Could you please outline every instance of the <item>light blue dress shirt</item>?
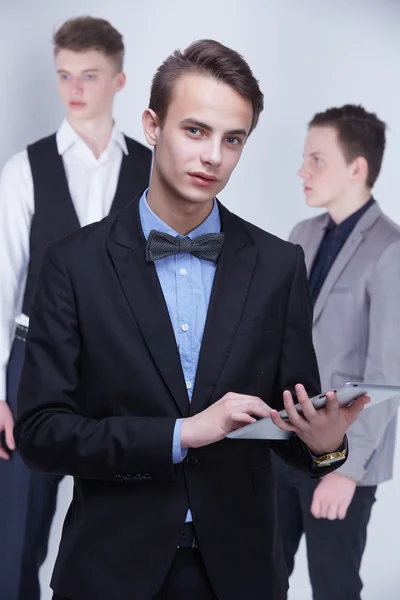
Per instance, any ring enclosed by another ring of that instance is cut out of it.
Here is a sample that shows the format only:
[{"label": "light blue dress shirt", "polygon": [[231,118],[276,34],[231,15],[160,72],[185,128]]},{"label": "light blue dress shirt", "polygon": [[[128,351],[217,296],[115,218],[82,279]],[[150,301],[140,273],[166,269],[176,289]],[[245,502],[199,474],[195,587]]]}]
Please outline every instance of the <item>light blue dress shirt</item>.
[{"label": "light blue dress shirt", "polygon": [[[198,258],[188,253],[181,253],[155,261],[155,265],[172,324],[184,374],[189,401],[191,401],[201,345],[208,308],[216,267],[216,263]],[[143,232],[146,239],[152,229],[176,236],[180,235],[166,224],[152,211],[147,202],[147,189],[139,200],[139,211]],[[210,233],[218,233],[221,229],[220,215],[217,203],[214,199],[213,209],[205,221],[195,229],[187,235],[191,238]],[[173,442],[173,460],[174,464],[181,462],[187,454],[187,449],[181,449],[180,438],[181,427],[183,419],[177,419],[174,431]],[[192,521],[190,510],[185,521]]]}]

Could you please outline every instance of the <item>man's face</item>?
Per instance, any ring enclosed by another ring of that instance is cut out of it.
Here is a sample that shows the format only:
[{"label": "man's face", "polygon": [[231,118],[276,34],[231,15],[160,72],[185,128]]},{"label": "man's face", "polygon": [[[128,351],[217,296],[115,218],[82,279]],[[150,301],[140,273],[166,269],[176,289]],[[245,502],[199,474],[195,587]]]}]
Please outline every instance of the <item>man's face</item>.
[{"label": "man's face", "polygon": [[175,84],[166,118],[162,127],[158,126],[155,131],[155,156],[153,169],[165,189],[175,197],[191,203],[202,203],[210,200],[224,188],[238,162],[250,130],[253,116],[252,104],[229,86],[210,76],[199,74],[186,74],[179,78]]},{"label": "man's face", "polygon": [[315,207],[323,207],[328,208],[345,197],[352,183],[352,164],[346,164],[344,155],[339,143],[336,130],[329,126],[316,126],[310,128],[305,141],[303,163],[298,173],[303,180],[307,205]]},{"label": "man's face", "polygon": [[62,100],[66,108],[67,116],[73,120],[90,120],[107,116],[112,113],[113,100],[115,95],[123,86],[125,82],[125,77],[123,73],[118,73],[114,63],[100,51],[92,50],[78,52],[62,49],[57,55],[55,61],[58,78],[58,89]]}]

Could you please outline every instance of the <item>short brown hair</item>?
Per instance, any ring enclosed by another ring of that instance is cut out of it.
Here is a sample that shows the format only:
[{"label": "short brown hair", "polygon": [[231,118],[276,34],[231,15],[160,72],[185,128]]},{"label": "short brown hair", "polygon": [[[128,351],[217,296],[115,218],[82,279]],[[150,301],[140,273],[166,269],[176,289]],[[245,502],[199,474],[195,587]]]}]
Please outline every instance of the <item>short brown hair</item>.
[{"label": "short brown hair", "polygon": [[316,126],[329,126],[335,129],[347,164],[353,162],[356,158],[362,156],[367,162],[368,166],[367,187],[372,188],[376,181],[380,172],[386,143],[386,124],[378,118],[376,114],[368,112],[360,105],[347,104],[339,108],[331,108],[315,115],[309,124],[309,128]]},{"label": "short brown hair", "polygon": [[258,82],[247,63],[239,53],[213,40],[203,39],[193,43],[182,52],[178,49],[166,59],[158,69],[152,82],[149,106],[158,116],[162,125],[165,120],[170,102],[174,83],[184,74],[195,72],[207,74],[227,84],[245,98],[251,101],[253,108],[253,118],[249,134],[256,126],[264,105],[263,95],[259,87]]},{"label": "short brown hair", "polygon": [[55,56],[62,49],[66,49],[78,52],[90,50],[96,50],[102,53],[114,61],[118,72],[123,69],[124,48],[123,37],[109,22],[103,19],[86,16],[71,19],[65,22],[55,33],[53,39]]}]

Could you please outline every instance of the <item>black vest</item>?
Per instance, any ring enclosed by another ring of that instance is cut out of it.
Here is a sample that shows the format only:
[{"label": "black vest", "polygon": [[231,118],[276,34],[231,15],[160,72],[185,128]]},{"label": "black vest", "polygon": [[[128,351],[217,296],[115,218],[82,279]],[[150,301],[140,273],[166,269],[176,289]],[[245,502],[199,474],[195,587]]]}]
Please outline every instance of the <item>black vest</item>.
[{"label": "black vest", "polygon": [[[33,180],[34,190],[34,214],[31,225],[30,236],[30,256],[22,312],[29,317],[43,255],[47,245],[52,241],[59,239],[79,228],[80,224],[71,198],[62,158],[58,153],[55,135],[51,135],[27,147]],[[118,182],[115,196],[111,206],[110,212],[124,208],[126,204],[148,186],[153,152],[136,141],[125,136],[129,155],[123,154]]]}]

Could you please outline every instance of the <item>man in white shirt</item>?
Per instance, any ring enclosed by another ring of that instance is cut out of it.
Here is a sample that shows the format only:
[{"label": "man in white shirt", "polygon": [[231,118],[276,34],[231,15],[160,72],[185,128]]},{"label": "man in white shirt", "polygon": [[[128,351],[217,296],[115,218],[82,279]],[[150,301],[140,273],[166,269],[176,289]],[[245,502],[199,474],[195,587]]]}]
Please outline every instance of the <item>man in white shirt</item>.
[{"label": "man in white shirt", "polygon": [[0,366],[0,598],[7,600],[40,600],[38,571],[46,555],[49,532],[55,508],[59,476],[50,477],[29,471],[15,451],[13,431],[17,392],[24,354],[30,311],[43,252],[48,243],[63,236],[80,227],[100,220],[112,211],[122,208],[148,185],[152,156],[151,150],[122,134],[114,122],[112,113],[115,94],[125,86],[125,76],[122,70],[124,46],[121,34],[105,20],[83,17],[65,22],[54,36],[54,50],[59,92],[66,109],[66,118],[56,134],[40,140],[9,160],[4,167],[0,177]]}]

